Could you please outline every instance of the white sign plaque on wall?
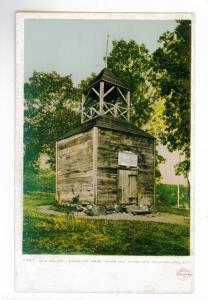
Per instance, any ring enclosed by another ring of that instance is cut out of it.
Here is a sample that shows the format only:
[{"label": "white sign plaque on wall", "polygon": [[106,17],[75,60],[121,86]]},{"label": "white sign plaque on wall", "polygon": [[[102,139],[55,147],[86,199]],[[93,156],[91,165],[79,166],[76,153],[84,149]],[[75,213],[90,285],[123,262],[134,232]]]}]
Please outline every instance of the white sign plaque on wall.
[{"label": "white sign plaque on wall", "polygon": [[138,156],[134,153],[130,151],[122,151],[124,152],[119,152],[118,160],[118,164],[124,166],[128,166],[137,167]]}]

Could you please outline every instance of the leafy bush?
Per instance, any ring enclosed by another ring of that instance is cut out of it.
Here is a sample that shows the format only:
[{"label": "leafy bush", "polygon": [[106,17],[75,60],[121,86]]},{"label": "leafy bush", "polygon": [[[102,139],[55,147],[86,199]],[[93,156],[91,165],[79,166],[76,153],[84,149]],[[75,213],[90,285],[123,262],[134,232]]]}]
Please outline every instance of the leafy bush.
[{"label": "leafy bush", "polygon": [[38,170],[30,169],[26,169],[24,175],[24,192],[35,192],[33,191],[40,192],[55,192],[55,173],[52,171],[48,169],[36,169]]},{"label": "leafy bush", "polygon": [[[156,187],[156,201],[157,205],[161,206],[177,206],[177,194],[178,186],[176,185],[161,184],[157,184]],[[190,200],[189,202],[188,193],[188,188],[180,185],[180,206],[183,207],[189,206]]]}]

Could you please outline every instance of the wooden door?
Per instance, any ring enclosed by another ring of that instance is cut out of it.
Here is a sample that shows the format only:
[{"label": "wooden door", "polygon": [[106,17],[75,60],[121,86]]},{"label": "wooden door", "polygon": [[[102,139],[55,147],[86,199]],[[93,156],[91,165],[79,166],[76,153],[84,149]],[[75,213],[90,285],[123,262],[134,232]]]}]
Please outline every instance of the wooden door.
[{"label": "wooden door", "polygon": [[128,203],[128,178],[129,172],[125,170],[119,170],[118,173],[118,202],[121,203]]},{"label": "wooden door", "polygon": [[128,197],[129,203],[137,203],[138,194],[137,185],[137,175],[133,174],[129,174],[128,177],[128,184],[129,182],[128,189]]},{"label": "wooden door", "polygon": [[137,175],[137,171],[125,170],[119,170],[118,173],[118,199],[119,203],[127,204],[136,203],[137,203],[138,197],[138,190],[137,185],[138,187],[137,180],[138,176]]}]

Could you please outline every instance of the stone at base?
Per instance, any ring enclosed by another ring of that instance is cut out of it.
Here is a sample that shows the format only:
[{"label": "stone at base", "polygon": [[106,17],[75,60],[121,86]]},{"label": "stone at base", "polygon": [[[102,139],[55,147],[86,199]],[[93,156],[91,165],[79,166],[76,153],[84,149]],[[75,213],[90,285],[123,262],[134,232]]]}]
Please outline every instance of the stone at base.
[{"label": "stone at base", "polygon": [[134,215],[139,215],[150,214],[150,211],[148,210],[133,210],[132,213]]},{"label": "stone at base", "polygon": [[156,212],[155,207],[151,207],[151,209],[149,205],[140,205],[132,204],[128,205],[122,204],[104,205],[101,205],[85,204],[80,203],[76,204],[71,204],[67,205],[72,209],[72,211],[78,212],[82,212],[87,215],[90,216],[96,216],[109,214],[120,213],[125,213],[129,214],[138,215],[154,213]]},{"label": "stone at base", "polygon": [[92,216],[104,215],[106,214],[106,210],[104,206],[93,206],[90,208],[88,208],[85,212],[87,215]]}]

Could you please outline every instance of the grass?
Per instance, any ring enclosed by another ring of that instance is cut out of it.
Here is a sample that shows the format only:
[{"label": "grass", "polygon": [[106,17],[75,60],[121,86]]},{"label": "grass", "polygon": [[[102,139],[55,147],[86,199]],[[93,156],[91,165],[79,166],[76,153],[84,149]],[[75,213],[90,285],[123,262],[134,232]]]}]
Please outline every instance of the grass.
[{"label": "grass", "polygon": [[149,222],[118,220],[108,220],[80,219],[73,217],[57,216],[47,215],[37,212],[37,207],[43,205],[55,205],[55,198],[53,193],[33,193],[25,194],[24,205],[23,251],[24,254],[92,254],[96,255],[100,254],[107,255],[172,255],[176,256],[189,255],[189,229],[187,226]]},{"label": "grass", "polygon": [[157,205],[157,210],[160,212],[165,212],[178,215],[189,217],[190,215],[190,210],[188,209],[173,207],[166,205]]}]

